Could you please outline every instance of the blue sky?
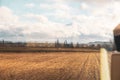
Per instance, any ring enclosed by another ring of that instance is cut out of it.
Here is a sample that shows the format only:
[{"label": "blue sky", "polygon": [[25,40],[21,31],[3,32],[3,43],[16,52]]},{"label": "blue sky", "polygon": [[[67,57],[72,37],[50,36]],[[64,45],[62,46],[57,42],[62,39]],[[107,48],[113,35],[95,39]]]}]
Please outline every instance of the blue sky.
[{"label": "blue sky", "polygon": [[57,39],[60,39],[61,43],[65,40],[76,42],[81,42],[79,43],[94,41],[108,41],[113,38],[112,33],[113,29],[119,24],[120,20],[120,8],[119,10],[120,4],[119,6],[120,2],[119,0],[0,0],[0,39],[10,40],[15,41],[28,41],[47,42],[53,42]]}]

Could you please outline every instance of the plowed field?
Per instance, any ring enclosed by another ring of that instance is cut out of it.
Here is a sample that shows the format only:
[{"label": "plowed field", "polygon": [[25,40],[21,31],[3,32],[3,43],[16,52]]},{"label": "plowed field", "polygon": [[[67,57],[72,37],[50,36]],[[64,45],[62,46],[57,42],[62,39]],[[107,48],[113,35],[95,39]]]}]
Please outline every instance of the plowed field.
[{"label": "plowed field", "polygon": [[0,53],[0,80],[100,80],[100,60],[99,51],[98,53],[96,52],[55,52],[57,53],[53,52],[55,53]]}]

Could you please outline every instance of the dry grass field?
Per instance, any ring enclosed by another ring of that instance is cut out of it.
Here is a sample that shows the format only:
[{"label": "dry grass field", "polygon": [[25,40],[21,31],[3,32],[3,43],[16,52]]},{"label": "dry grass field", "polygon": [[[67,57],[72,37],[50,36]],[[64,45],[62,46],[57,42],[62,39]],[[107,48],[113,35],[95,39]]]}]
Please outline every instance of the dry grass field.
[{"label": "dry grass field", "polygon": [[99,52],[60,52],[48,53],[42,52],[44,53],[0,53],[0,80],[100,80],[100,71],[99,73],[100,67]]}]

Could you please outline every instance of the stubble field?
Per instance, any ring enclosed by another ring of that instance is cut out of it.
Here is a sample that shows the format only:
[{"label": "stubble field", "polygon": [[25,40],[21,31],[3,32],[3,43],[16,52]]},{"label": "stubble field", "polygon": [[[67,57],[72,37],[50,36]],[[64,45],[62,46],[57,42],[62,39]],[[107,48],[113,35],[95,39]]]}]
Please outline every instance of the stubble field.
[{"label": "stubble field", "polygon": [[56,52],[52,53],[0,53],[0,80],[100,80],[100,57],[99,52]]}]

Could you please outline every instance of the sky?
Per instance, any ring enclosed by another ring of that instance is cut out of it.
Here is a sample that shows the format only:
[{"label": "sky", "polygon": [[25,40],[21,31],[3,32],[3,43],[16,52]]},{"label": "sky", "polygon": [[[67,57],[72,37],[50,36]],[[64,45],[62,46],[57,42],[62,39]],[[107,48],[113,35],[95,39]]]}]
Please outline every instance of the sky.
[{"label": "sky", "polygon": [[18,41],[22,41],[49,42],[53,42],[57,40],[58,39],[62,42],[65,40],[82,43],[98,41],[108,41],[113,38],[113,30],[120,22],[120,0],[0,0],[0,40]]}]

